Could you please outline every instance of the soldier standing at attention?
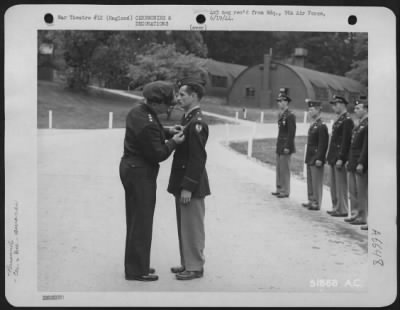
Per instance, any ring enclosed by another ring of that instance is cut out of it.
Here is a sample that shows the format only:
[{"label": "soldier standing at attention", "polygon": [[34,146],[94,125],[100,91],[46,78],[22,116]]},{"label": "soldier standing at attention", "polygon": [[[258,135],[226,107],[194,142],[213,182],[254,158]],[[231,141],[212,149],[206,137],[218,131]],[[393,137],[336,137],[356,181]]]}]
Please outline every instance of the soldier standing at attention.
[{"label": "soldier standing at attention", "polygon": [[[353,130],[350,149],[349,160],[347,164],[347,169],[349,173],[349,187],[351,211],[354,212],[350,218],[344,220],[354,225],[364,225],[367,223],[368,207],[368,101],[362,97],[355,104],[355,116],[359,119],[359,123]],[[360,229],[367,230],[369,226],[362,226]]]},{"label": "soldier standing at attention", "polygon": [[292,99],[287,95],[287,91],[285,88],[281,88],[277,100],[278,105],[280,110],[278,122],[278,129],[279,127],[276,150],[276,191],[271,193],[279,198],[285,198],[290,196],[290,168],[291,154],[295,152],[295,144],[294,142],[296,130],[296,120],[295,115],[288,109],[288,105]]},{"label": "soldier standing at attention", "polygon": [[310,126],[308,133],[307,147],[306,152],[305,162],[307,166],[307,177],[308,203],[303,203],[302,205],[310,210],[320,210],[321,206],[323,189],[323,182],[325,158],[328,145],[329,136],[327,127],[321,120],[321,101],[314,101],[306,99],[308,106],[308,113],[313,121]]},{"label": "soldier standing at attention", "polygon": [[168,192],[173,194],[175,198],[180,254],[181,262],[181,266],[171,268],[171,272],[175,273],[178,280],[191,280],[203,276],[205,259],[204,257],[205,237],[204,219],[205,215],[205,196],[210,195],[210,191],[207,173],[205,166],[206,164],[207,155],[205,147],[207,142],[209,133],[208,126],[203,119],[200,107],[200,101],[204,93],[203,81],[193,78],[186,78],[178,82],[179,91],[177,98],[178,104],[182,107],[185,112],[181,124],[184,128],[185,142],[178,146],[174,154],[168,188]]},{"label": "soldier standing at attention", "polygon": [[348,157],[351,140],[351,136],[354,125],[353,121],[347,111],[347,105],[348,103],[345,98],[338,96],[333,96],[333,100],[329,103],[333,104],[333,109],[338,116],[333,125],[329,149],[327,156],[327,161],[330,167],[330,186],[332,202],[332,210],[327,212],[331,215],[337,217],[346,217],[348,214],[348,186],[347,175],[345,167]]},{"label": "soldier standing at attention", "polygon": [[[144,102],[133,108],[128,114],[126,120],[126,130],[124,142],[124,153],[120,163],[120,177],[125,191],[126,211],[126,222],[127,228],[125,254],[125,280],[152,281],[158,280],[158,276],[154,274],[155,270],[150,267],[150,255],[152,236],[153,217],[156,200],[156,181],[159,169],[159,162],[167,159],[177,145],[184,141],[183,133],[176,128],[165,130],[159,120],[157,114],[167,113],[168,106],[174,104],[174,86],[160,80],[146,85],[143,90]],[[169,137],[168,141],[164,140]]]}]

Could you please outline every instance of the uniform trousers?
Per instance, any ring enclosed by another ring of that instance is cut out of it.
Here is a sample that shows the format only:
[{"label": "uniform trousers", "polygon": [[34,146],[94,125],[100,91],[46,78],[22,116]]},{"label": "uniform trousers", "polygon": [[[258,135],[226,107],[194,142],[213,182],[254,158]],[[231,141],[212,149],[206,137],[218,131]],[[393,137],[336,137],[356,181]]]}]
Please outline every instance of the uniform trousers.
[{"label": "uniform trousers", "polygon": [[180,245],[181,263],[185,268],[186,270],[193,271],[198,271],[202,270],[205,262],[204,252],[205,244],[205,231],[204,227],[205,207],[204,198],[192,198],[188,204],[182,204],[178,195],[175,199],[176,208],[179,209],[179,217],[177,210],[177,215],[180,219],[180,229],[178,226],[178,237],[180,234]]},{"label": "uniform trousers", "polygon": [[120,177],[125,191],[126,213],[126,229],[127,227],[125,250],[125,275],[132,276],[145,275],[149,273],[152,236],[153,218],[156,200],[156,190],[157,186],[156,181],[158,173],[159,167],[135,167],[122,158],[120,165]]},{"label": "uniform trousers", "polygon": [[323,194],[323,184],[324,166],[318,167],[314,165],[307,165],[307,181],[308,199],[312,206],[316,206],[321,209],[322,198]]},{"label": "uniform trousers", "polygon": [[338,169],[335,165],[330,165],[330,187],[333,210],[338,213],[348,213],[348,186],[347,173],[345,168]]},{"label": "uniform trousers", "polygon": [[359,174],[354,172],[348,172],[349,182],[349,186],[350,202],[351,210],[354,216],[366,222],[368,214],[368,173]]},{"label": "uniform trousers", "polygon": [[283,195],[290,195],[290,170],[291,154],[277,154],[276,159],[276,192],[278,192]]}]

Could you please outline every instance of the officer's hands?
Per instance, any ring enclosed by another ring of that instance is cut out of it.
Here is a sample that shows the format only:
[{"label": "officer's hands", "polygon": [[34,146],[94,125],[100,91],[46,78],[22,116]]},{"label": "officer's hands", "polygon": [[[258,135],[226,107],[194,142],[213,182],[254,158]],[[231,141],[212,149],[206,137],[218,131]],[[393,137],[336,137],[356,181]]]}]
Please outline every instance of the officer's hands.
[{"label": "officer's hands", "polygon": [[322,161],[321,160],[317,160],[316,159],[315,164],[317,167],[321,167],[322,165]]},{"label": "officer's hands", "polygon": [[290,152],[288,148],[284,148],[283,151],[283,153],[286,155],[290,153],[288,152]]},{"label": "officer's hands", "polygon": [[169,131],[170,134],[174,135],[178,133],[183,131],[183,126],[179,125],[175,125],[175,126],[170,128]]},{"label": "officer's hands", "polygon": [[181,144],[185,139],[185,137],[182,131],[181,131],[177,133],[171,138],[178,144]]},{"label": "officer's hands", "polygon": [[363,172],[363,165],[362,164],[358,164],[356,168],[356,171],[358,174],[362,174]]},{"label": "officer's hands", "polygon": [[336,167],[337,169],[341,169],[343,165],[343,161],[342,160],[338,160],[336,163]]},{"label": "officer's hands", "polygon": [[181,203],[186,204],[190,202],[192,194],[190,191],[184,189],[181,191],[181,195],[180,199]]}]

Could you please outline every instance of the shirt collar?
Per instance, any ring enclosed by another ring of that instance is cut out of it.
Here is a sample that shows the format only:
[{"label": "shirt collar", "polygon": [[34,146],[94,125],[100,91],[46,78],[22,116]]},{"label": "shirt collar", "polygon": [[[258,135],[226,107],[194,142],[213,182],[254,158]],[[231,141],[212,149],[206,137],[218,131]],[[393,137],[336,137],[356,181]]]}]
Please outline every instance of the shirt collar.
[{"label": "shirt collar", "polygon": [[188,115],[194,111],[201,108],[199,107],[201,106],[197,105],[193,107],[184,114],[185,118],[189,116]]}]

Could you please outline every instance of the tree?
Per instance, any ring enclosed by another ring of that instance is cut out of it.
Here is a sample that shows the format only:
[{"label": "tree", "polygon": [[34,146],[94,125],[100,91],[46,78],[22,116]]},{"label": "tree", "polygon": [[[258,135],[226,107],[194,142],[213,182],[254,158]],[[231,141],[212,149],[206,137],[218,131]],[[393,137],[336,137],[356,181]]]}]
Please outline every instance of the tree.
[{"label": "tree", "polygon": [[177,52],[176,47],[173,43],[169,45],[165,44],[152,43],[146,47],[146,52],[136,57],[136,62],[130,66],[129,75],[132,81],[129,88],[137,88],[147,83],[157,80],[164,80],[175,81],[185,76],[194,75],[203,76],[206,74],[205,65],[205,60],[197,57],[191,54],[184,54]]},{"label": "tree", "polygon": [[351,66],[351,70],[345,73],[347,77],[354,79],[366,86],[368,86],[368,33],[355,33],[351,36],[354,46],[354,51],[353,60]]}]

